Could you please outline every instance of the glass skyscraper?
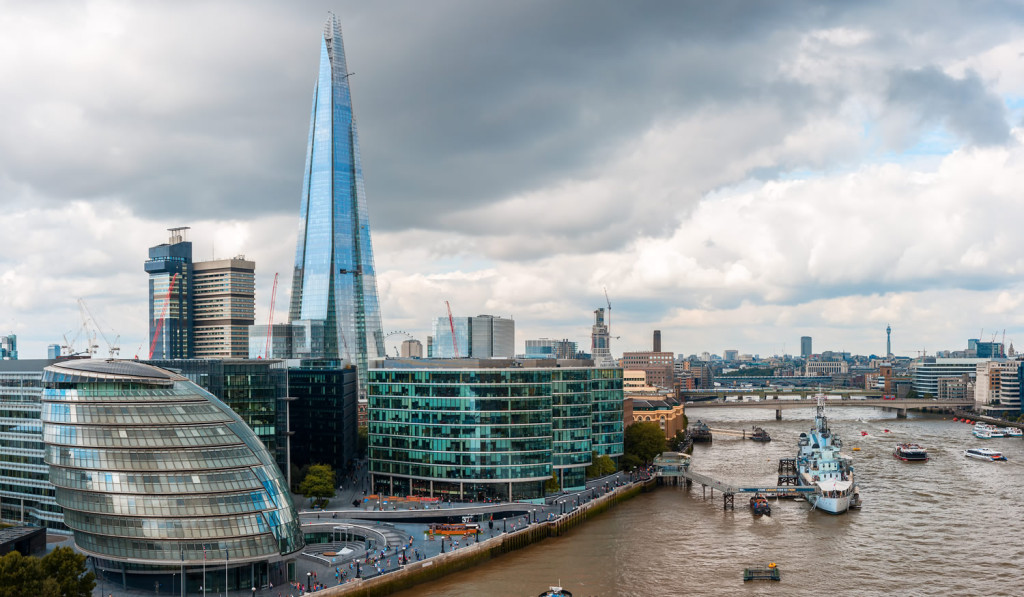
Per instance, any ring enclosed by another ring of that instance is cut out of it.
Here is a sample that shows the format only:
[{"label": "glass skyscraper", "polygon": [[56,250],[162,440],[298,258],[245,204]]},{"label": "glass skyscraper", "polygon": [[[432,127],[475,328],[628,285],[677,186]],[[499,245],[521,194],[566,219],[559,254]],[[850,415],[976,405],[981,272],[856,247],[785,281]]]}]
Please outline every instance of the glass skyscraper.
[{"label": "glass skyscraper", "polygon": [[320,68],[314,92],[300,208],[300,222],[290,308],[290,322],[323,321],[327,331],[321,354],[307,356],[345,359],[356,365],[361,395],[366,391],[368,358],[384,357],[384,344],[357,135],[349,88],[350,73],[346,64],[340,25],[334,15],[329,15],[321,42]]}]

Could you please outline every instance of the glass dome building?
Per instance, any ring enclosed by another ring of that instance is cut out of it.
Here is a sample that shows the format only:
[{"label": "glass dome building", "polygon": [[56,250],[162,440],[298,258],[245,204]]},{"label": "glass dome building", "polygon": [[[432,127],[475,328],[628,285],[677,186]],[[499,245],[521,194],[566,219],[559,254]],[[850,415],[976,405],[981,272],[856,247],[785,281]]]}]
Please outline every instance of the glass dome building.
[{"label": "glass dome building", "polygon": [[69,360],[46,367],[43,377],[42,414],[45,458],[67,526],[73,530],[76,546],[93,559],[108,581],[152,589],[157,582],[168,592],[180,591],[183,573],[187,591],[259,587],[289,581],[295,572],[289,556],[303,547],[302,533],[281,472],[253,431],[227,405],[185,378],[170,371],[133,361]]}]

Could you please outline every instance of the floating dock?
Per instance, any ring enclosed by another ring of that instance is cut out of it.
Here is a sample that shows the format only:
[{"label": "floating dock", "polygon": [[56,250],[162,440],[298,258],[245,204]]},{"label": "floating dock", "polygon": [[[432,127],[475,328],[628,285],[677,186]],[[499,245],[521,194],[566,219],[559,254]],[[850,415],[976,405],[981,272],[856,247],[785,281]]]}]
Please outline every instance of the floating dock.
[{"label": "floating dock", "polygon": [[744,582],[758,580],[777,581],[781,580],[779,569],[773,562],[767,565],[758,565],[749,567],[744,570],[743,577]]}]

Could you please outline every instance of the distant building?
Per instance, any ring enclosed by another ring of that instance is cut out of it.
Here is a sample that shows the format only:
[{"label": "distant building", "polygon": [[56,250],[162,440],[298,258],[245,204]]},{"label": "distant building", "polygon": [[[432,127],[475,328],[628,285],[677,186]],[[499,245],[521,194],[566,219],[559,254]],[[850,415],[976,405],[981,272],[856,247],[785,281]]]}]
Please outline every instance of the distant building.
[{"label": "distant building", "polygon": [[730,362],[735,362],[739,360],[739,354],[738,350],[725,350],[723,353],[723,360]]},{"label": "distant building", "polygon": [[974,398],[977,405],[987,411],[1005,411],[1015,415],[1021,412],[1021,382],[1019,377],[1020,361],[992,360],[978,363],[976,367],[975,388]]},{"label": "distant building", "polygon": [[419,340],[411,339],[402,342],[400,350],[400,356],[403,358],[423,358],[423,348],[422,344]]},{"label": "distant building", "polygon": [[805,362],[805,376],[830,376],[834,375],[845,374],[849,372],[849,364],[845,361],[839,360],[817,361],[811,361]]},{"label": "distant building", "polygon": [[249,344],[248,353],[248,359],[294,359],[293,340],[294,328],[292,324],[275,324],[271,326],[262,324],[249,326],[248,339]]},{"label": "distant building", "polygon": [[801,350],[801,357],[805,359],[809,358],[813,354],[812,345],[812,337],[808,336],[802,336],[800,340]]},{"label": "distant building", "polygon": [[610,345],[611,340],[609,327],[606,323],[605,318],[605,308],[599,308],[594,311],[595,318],[595,322],[592,328],[592,339],[591,354],[596,367],[611,367],[616,366],[616,360],[612,357]]},{"label": "distant building", "polygon": [[[471,358],[478,359],[501,358],[510,358],[514,356],[514,320],[490,315],[479,315],[474,317],[438,317],[433,323],[433,345],[432,358]],[[455,334],[453,343],[452,331],[453,325]]]},{"label": "distant building", "polygon": [[660,330],[654,330],[653,335],[653,352],[662,352],[662,338]]},{"label": "distant building", "polygon": [[255,263],[240,255],[234,258],[193,263],[193,294],[194,358],[247,358],[249,354],[249,326],[253,325],[255,314]]},{"label": "distant building", "polygon": [[547,358],[562,359],[572,359],[577,357],[578,353],[578,347],[576,342],[566,339],[558,340],[543,338],[539,339],[526,340],[524,358],[531,359],[543,359]]},{"label": "distant building", "polygon": [[983,342],[978,339],[969,339],[967,353],[969,357],[980,358],[1005,358],[1006,356],[1003,343],[993,341],[991,342]]},{"label": "distant building", "polygon": [[929,396],[938,397],[938,378],[958,378],[966,374],[972,383],[976,380],[978,364],[989,359],[967,358],[941,358],[927,357],[922,360],[911,364],[912,387],[915,393],[921,397]]},{"label": "distant building", "polygon": [[11,334],[6,336],[0,336],[0,360],[18,360],[17,341],[16,334]]},{"label": "distant building", "polygon": [[188,227],[169,228],[169,242],[149,248],[149,259],[145,262],[144,269],[149,275],[149,334],[147,338],[151,340],[151,348],[143,358],[191,358],[193,354],[193,328],[192,243],[186,240]]},{"label": "distant building", "polygon": [[670,397],[663,397],[659,398],[625,398],[624,415],[627,425],[639,422],[654,422],[659,424],[667,439],[673,438],[678,431],[685,431],[684,405],[680,400]]},{"label": "distant building", "polygon": [[674,354],[670,352],[656,352],[646,351],[644,352],[624,352],[622,358],[622,369],[627,370],[636,370],[643,371],[648,384],[667,390],[674,390],[675,386],[674,363]]},{"label": "distant building", "polygon": [[57,344],[52,344],[47,346],[47,358],[51,360],[55,360],[61,356],[61,346]]}]

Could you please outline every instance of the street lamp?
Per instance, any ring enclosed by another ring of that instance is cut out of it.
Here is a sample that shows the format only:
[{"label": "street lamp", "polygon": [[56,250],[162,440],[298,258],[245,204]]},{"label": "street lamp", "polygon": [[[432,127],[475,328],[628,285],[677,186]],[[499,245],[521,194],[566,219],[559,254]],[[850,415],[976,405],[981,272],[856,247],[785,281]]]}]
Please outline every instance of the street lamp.
[{"label": "street lamp", "polygon": [[307,572],[307,581],[306,586],[307,592],[311,592],[311,578],[312,574],[311,572]]}]

